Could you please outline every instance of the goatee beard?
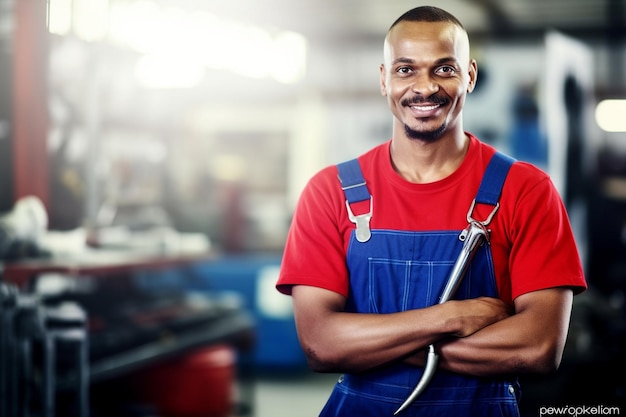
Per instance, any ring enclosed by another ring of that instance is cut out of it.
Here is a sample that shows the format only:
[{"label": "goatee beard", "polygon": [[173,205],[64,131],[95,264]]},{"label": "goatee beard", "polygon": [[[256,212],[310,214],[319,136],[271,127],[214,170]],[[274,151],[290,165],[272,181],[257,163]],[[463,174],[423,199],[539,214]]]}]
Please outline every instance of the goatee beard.
[{"label": "goatee beard", "polygon": [[404,127],[406,136],[412,139],[420,140],[428,142],[434,142],[440,138],[443,134],[447,127],[447,123],[443,123],[438,129],[429,131],[418,131],[411,128],[405,124]]}]

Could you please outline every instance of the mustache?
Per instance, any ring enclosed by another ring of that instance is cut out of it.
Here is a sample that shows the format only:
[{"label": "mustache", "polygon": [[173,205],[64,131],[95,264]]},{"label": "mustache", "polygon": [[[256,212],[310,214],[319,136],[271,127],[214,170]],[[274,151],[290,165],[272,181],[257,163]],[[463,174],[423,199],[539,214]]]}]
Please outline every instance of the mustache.
[{"label": "mustache", "polygon": [[426,103],[435,104],[444,104],[448,102],[447,98],[437,95],[433,95],[429,97],[420,96],[416,96],[409,98],[403,99],[400,103],[404,106],[409,106],[413,105]]}]

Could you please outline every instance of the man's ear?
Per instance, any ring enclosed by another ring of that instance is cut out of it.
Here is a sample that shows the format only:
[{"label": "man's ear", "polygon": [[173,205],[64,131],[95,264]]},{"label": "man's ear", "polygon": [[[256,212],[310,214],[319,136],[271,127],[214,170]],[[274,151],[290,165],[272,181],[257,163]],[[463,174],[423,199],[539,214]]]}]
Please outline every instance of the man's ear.
[{"label": "man's ear", "polygon": [[379,70],[380,68],[380,89],[382,96],[387,96],[386,75],[385,67],[384,64],[381,64]]},{"label": "man's ear", "polygon": [[475,88],[478,76],[477,64],[475,60],[470,61],[469,70],[469,80],[467,89],[467,93],[471,93]]}]

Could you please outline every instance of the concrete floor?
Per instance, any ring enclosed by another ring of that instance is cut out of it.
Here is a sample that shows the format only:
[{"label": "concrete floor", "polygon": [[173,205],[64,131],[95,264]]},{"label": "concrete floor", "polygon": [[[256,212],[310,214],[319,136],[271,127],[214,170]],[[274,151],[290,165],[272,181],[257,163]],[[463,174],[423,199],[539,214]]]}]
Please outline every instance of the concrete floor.
[{"label": "concrete floor", "polygon": [[253,417],[313,417],[318,416],[326,401],[338,377],[334,374],[319,374],[303,372],[296,375],[261,376],[257,377],[254,389],[254,410]]}]

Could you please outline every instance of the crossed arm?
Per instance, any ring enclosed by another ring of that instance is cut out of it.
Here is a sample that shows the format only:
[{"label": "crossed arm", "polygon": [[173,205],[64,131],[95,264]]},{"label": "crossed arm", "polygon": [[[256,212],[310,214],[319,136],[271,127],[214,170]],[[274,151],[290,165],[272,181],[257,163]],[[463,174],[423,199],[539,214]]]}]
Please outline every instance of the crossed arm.
[{"label": "crossed arm", "polygon": [[342,295],[316,287],[297,285],[292,292],[296,325],[300,341],[312,369],[319,372],[361,372],[397,361],[419,364],[422,356],[417,353],[433,342],[440,352],[440,366],[451,371],[479,375],[528,372],[548,372],[558,367],[565,344],[572,304],[572,290],[567,288],[551,288],[521,295],[514,302],[515,313],[499,299],[485,297],[459,301],[451,301],[425,308],[390,314],[360,314],[344,312],[345,299]]}]

